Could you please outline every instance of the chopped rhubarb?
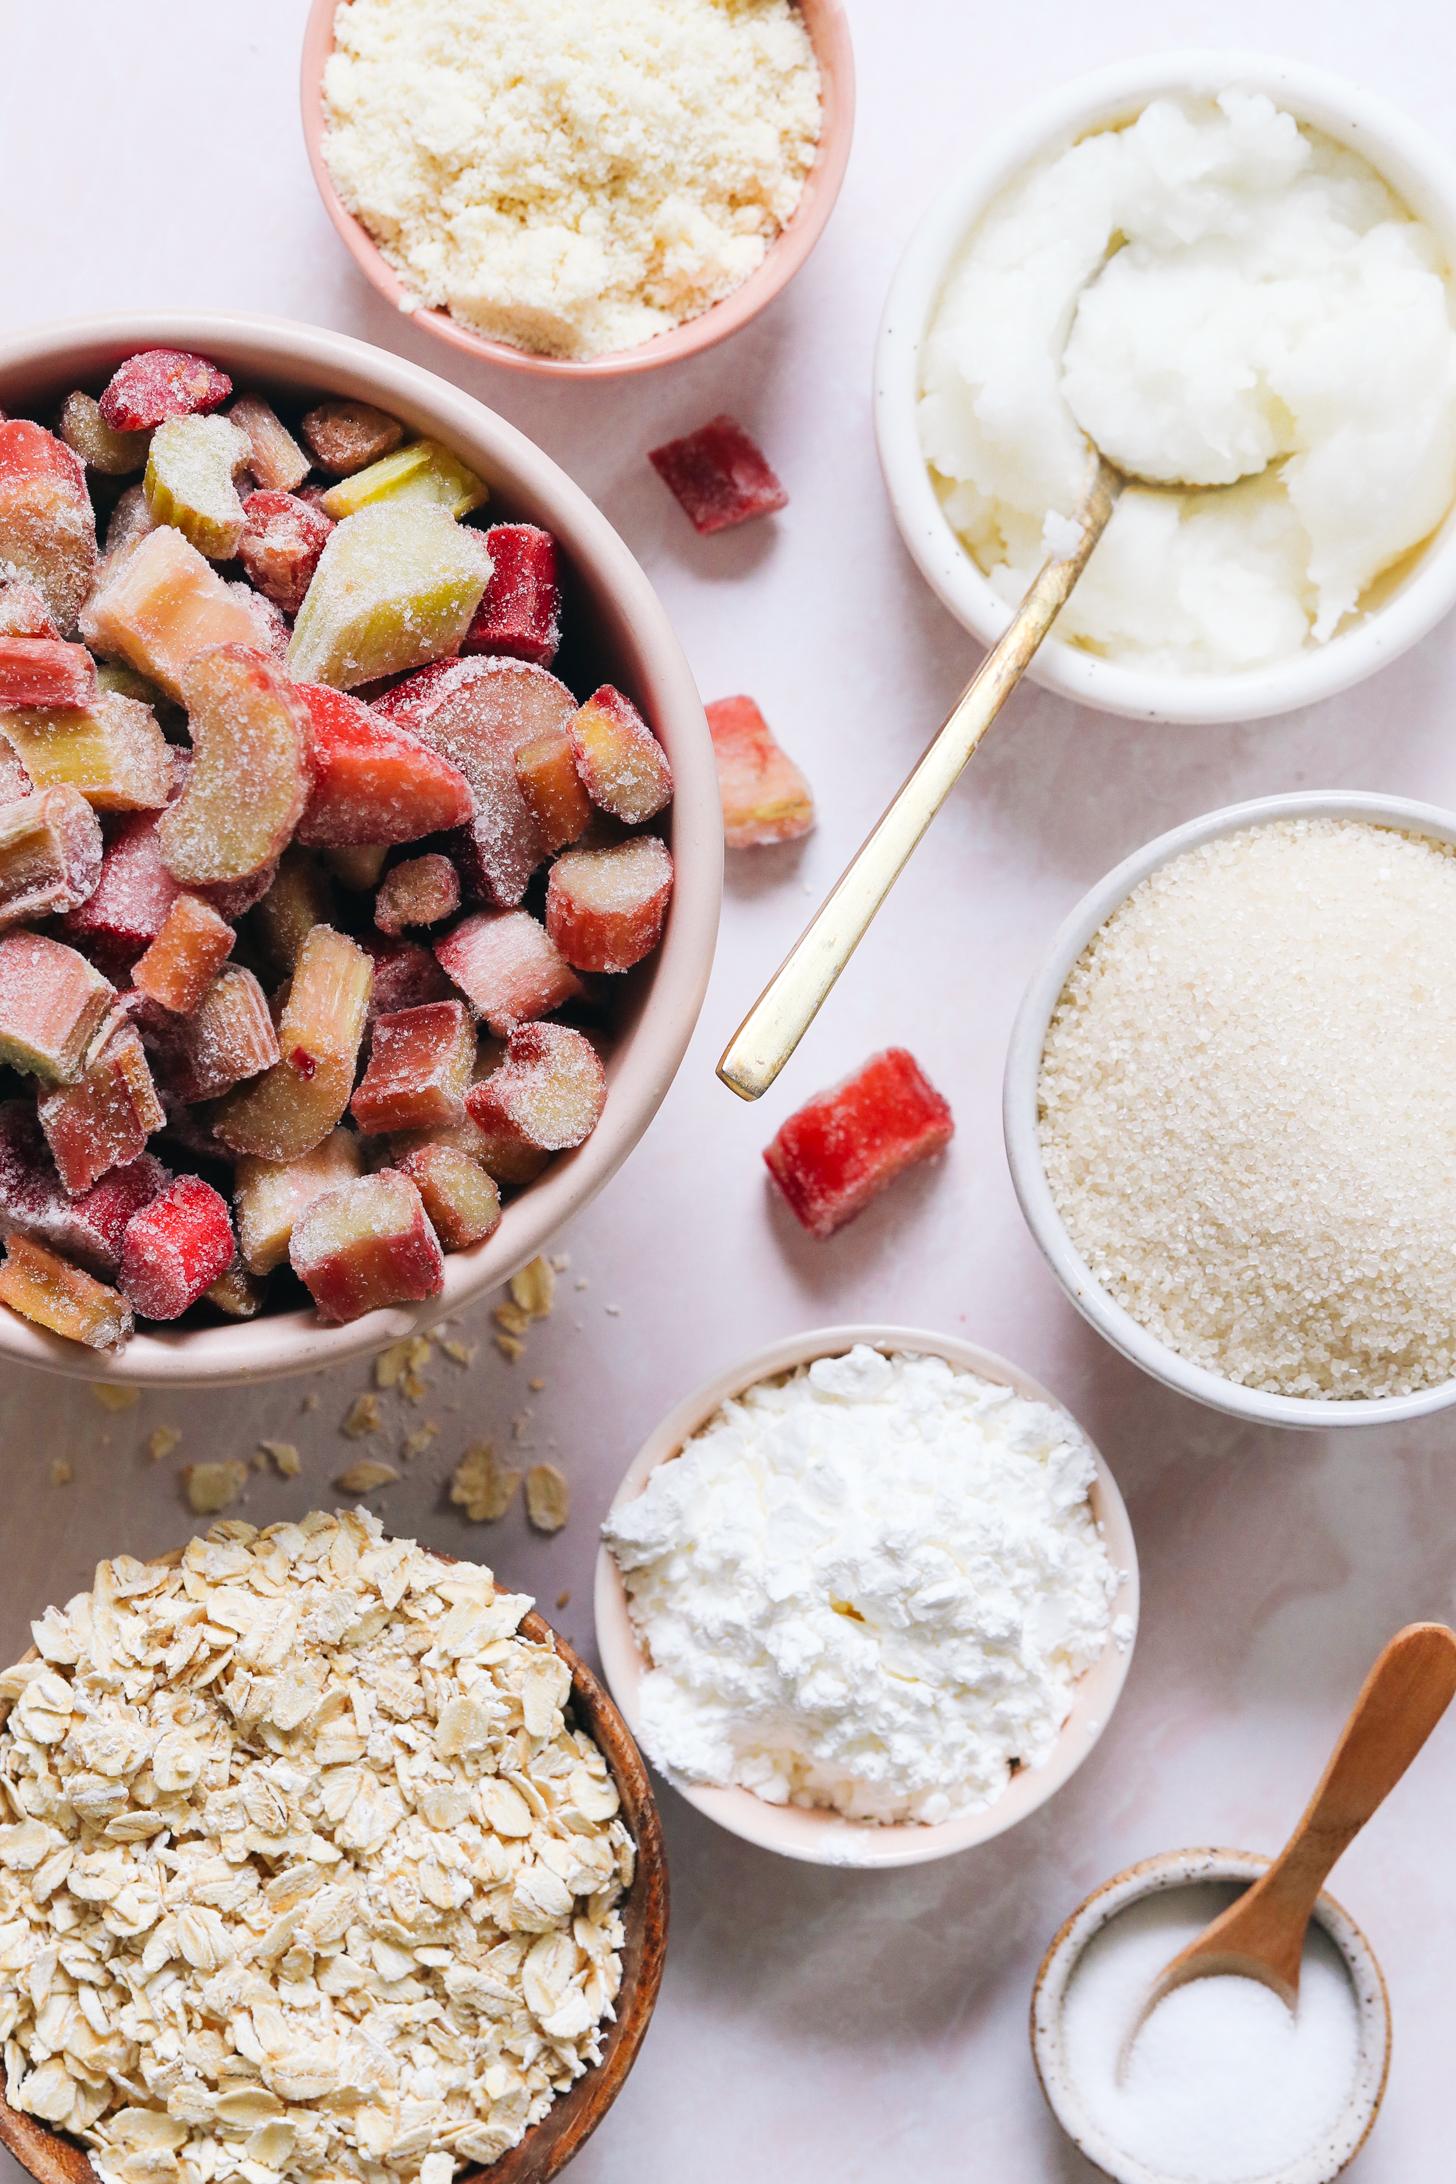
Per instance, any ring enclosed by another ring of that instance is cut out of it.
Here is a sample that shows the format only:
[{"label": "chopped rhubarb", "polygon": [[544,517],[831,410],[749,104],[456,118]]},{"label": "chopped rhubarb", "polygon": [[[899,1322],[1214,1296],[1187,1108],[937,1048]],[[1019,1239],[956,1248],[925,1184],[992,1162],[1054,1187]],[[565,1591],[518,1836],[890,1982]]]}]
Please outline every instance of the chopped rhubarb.
[{"label": "chopped rhubarb", "polygon": [[507,1037],[517,1026],[545,1016],[581,994],[581,985],[541,923],[524,910],[479,913],[463,920],[449,935],[435,944],[435,955],[442,968],[497,1037]]},{"label": "chopped rhubarb", "polygon": [[53,1084],[73,1083],[81,1074],[91,1042],[115,1002],[115,988],[74,948],[32,931],[17,931],[0,938],[0,1060]]},{"label": "chopped rhubarb", "polygon": [[555,728],[519,747],[515,754],[516,777],[549,855],[578,840],[591,821],[593,807],[577,768],[571,736],[566,728]]},{"label": "chopped rhubarb", "polygon": [[593,804],[631,826],[648,821],[664,808],[672,795],[672,775],[665,751],[629,699],[611,685],[599,688],[574,716],[569,729],[575,762]]},{"label": "chopped rhubarb", "polygon": [[298,828],[299,842],[343,846],[406,842],[468,823],[474,808],[471,785],[459,768],[427,743],[351,695],[317,684],[300,684],[297,692],[306,710],[314,788]]},{"label": "chopped rhubarb", "polygon": [[163,1036],[174,1055],[174,1089],[185,1099],[196,1102],[218,1097],[269,1073],[279,1062],[279,1042],[266,998],[254,975],[244,967],[228,965],[219,974],[192,1015],[174,1021]]},{"label": "chopped rhubarb", "polygon": [[368,1067],[351,1103],[351,1112],[360,1130],[369,1136],[453,1123],[461,1118],[476,1053],[476,1036],[468,1011],[459,1000],[446,1000],[376,1019],[374,1026]]},{"label": "chopped rhubarb", "polygon": [[412,928],[425,928],[445,921],[459,909],[461,897],[459,875],[452,861],[441,853],[433,852],[401,862],[385,874],[376,897],[374,916],[379,931],[394,936]]},{"label": "chopped rhubarb", "polygon": [[106,423],[116,431],[146,430],[167,421],[217,409],[233,390],[228,375],[206,359],[192,353],[160,348],[136,353],[119,366],[100,397],[99,408]]},{"label": "chopped rhubarb", "polygon": [[383,411],[362,402],[341,400],[325,402],[307,412],[300,423],[303,437],[319,467],[338,476],[351,474],[382,458],[399,445],[405,433],[402,424]]},{"label": "chopped rhubarb", "polygon": [[360,1139],[349,1129],[336,1129],[305,1155],[287,1162],[274,1162],[244,1155],[237,1161],[234,1180],[236,1221],[242,1262],[256,1275],[269,1273],[286,1259],[294,1224],[317,1197],[358,1176],[361,1170]]},{"label": "chopped rhubarb", "polygon": [[208,1287],[203,1300],[231,1320],[247,1320],[256,1317],[262,1310],[267,1294],[265,1283],[235,1259],[232,1265]]},{"label": "chopped rhubarb", "polygon": [[270,887],[257,905],[252,921],[270,961],[279,972],[291,973],[306,939],[315,926],[337,923],[335,899],[328,877],[313,853],[295,845],[284,852]]},{"label": "chopped rhubarb", "polygon": [[296,963],[287,1001],[279,1022],[280,1050],[285,1063],[305,1078],[321,1068],[346,1065],[352,1074],[366,1025],[373,978],[373,960],[351,939],[327,925],[316,926],[307,936]]},{"label": "chopped rhubarb", "polygon": [[673,861],[666,847],[656,836],[643,835],[601,849],[571,851],[556,860],[549,873],[546,904],[546,930],[566,961],[579,971],[604,973],[624,973],[649,955],[659,943],[673,886]]},{"label": "chopped rhubarb", "polygon": [[89,469],[106,476],[129,476],[142,469],[146,460],[150,435],[147,431],[121,432],[108,425],[97,402],[83,391],[69,393],[61,405],[57,427],[59,436]]},{"label": "chopped rhubarb", "polygon": [[148,505],[143,485],[139,482],[123,490],[112,509],[105,531],[103,559],[96,572],[99,580],[115,563],[125,548],[157,528]]},{"label": "chopped rhubarb", "polygon": [[7,1257],[0,1269],[0,1301],[34,1323],[68,1339],[99,1350],[121,1348],[133,1330],[131,1307],[124,1297],[31,1239],[13,1232],[5,1238]]},{"label": "chopped rhubarb", "polygon": [[596,1050],[582,1033],[557,1023],[526,1024],[510,1034],[505,1061],[488,1077],[471,1088],[467,1098],[467,1112],[483,1130],[498,1132],[537,1152],[559,1152],[582,1144],[596,1126],[607,1099],[605,1072]]},{"label": "chopped rhubarb", "polygon": [[185,1016],[194,1013],[235,946],[234,928],[200,897],[184,893],[177,897],[158,934],[134,966],[133,983],[137,990],[175,1014]]},{"label": "chopped rhubarb", "polygon": [[479,507],[489,496],[485,483],[438,441],[423,438],[397,450],[344,478],[321,496],[320,505],[326,514],[338,521],[380,501],[414,497],[435,501],[457,520]]},{"label": "chopped rhubarb", "polygon": [[90,806],[74,789],[59,787],[11,798],[0,804],[0,930],[49,916],[73,911],[95,891],[104,868],[101,826]]},{"label": "chopped rhubarb", "polygon": [[244,879],[272,865],[288,843],[307,802],[310,784],[307,718],[302,704],[273,659],[251,647],[225,644],[197,656],[183,672],[182,685],[193,741],[194,761],[186,788],[161,819],[159,836],[164,860],[175,878],[187,885]]},{"label": "chopped rhubarb", "polygon": [[167,1321],[178,1318],[226,1272],[234,1261],[235,1241],[227,1203],[214,1188],[198,1176],[183,1175],[132,1217],[123,1235],[120,1287],[135,1309],[151,1319]]},{"label": "chopped rhubarb", "polygon": [[490,1236],[502,1219],[498,1185],[480,1164],[451,1145],[435,1141],[422,1144],[405,1156],[398,1168],[418,1189],[428,1218],[446,1252],[464,1250]]},{"label": "chopped rhubarb", "polygon": [[73,1196],[87,1191],[111,1170],[135,1162],[144,1151],[148,1137],[164,1125],[166,1118],[158,1097],[139,1034],[133,1024],[121,1020],[92,1051],[78,1080],[43,1094],[38,1103],[39,1120],[64,1187]]},{"label": "chopped rhubarb", "polygon": [[244,523],[237,552],[250,582],[287,615],[297,614],[333,527],[330,519],[321,509],[289,492],[262,490],[251,493],[243,504]]},{"label": "chopped rhubarb", "polygon": [[812,1099],[785,1122],[764,1152],[766,1164],[798,1220],[811,1235],[825,1239],[846,1224],[906,1168],[939,1154],[949,1142],[954,1126],[950,1108],[906,1050],[891,1048],[876,1055],[837,1087]]},{"label": "chopped rhubarb", "polygon": [[180,890],[161,862],[155,815],[140,814],[122,821],[104,848],[98,883],[65,919],[66,934],[90,950],[121,960],[131,959],[155,937]]},{"label": "chopped rhubarb", "polygon": [[442,1252],[415,1185],[400,1173],[388,1170],[347,1183],[315,1200],[294,1226],[290,1249],[291,1266],[312,1294],[322,1318],[338,1324],[385,1306],[425,1300],[440,1294],[444,1275]]},{"label": "chopped rhubarb", "polygon": [[174,786],[171,750],[150,707],[137,699],[100,692],[87,706],[49,710],[30,708],[0,714],[0,734],[14,750],[36,787],[65,786],[76,789],[96,810],[110,812],[158,811],[168,802]]},{"label": "chopped rhubarb", "polygon": [[[498,1186],[520,1188],[534,1182],[550,1163],[551,1154],[524,1145],[512,1131],[495,1128],[483,1128],[467,1113],[460,1123],[433,1130],[401,1133],[389,1139],[389,1154],[393,1164],[408,1171],[411,1156],[432,1146],[448,1147],[482,1168]],[[490,1074],[503,1057],[496,1056],[483,1074]]]},{"label": "chopped rhubarb", "polygon": [[230,422],[243,432],[249,443],[248,469],[264,491],[292,494],[308,476],[310,461],[268,403],[255,393],[240,395],[227,412]]},{"label": "chopped rhubarb", "polygon": [[36,585],[24,577],[0,573],[0,637],[57,639],[59,634],[45,598]]},{"label": "chopped rhubarb", "polygon": [[727,847],[739,848],[799,839],[813,828],[815,815],[812,791],[802,771],[781,748],[754,700],[743,695],[714,702],[705,708],[716,760]]},{"label": "chopped rhubarb", "polygon": [[349,893],[371,893],[380,882],[389,853],[389,845],[381,844],[338,845],[322,851],[324,863],[331,876]]},{"label": "chopped rhubarb", "polygon": [[0,738],[0,803],[7,804],[29,796],[33,785],[13,750]]},{"label": "chopped rhubarb", "polygon": [[288,621],[277,605],[243,579],[229,580],[226,588],[247,610],[252,626],[251,642],[282,664],[286,664],[290,633]]},{"label": "chopped rhubarb", "polygon": [[226,560],[237,554],[246,519],[234,479],[247,460],[249,445],[245,435],[224,417],[186,415],[161,424],[152,436],[143,485],[154,522],[174,526],[209,560]]},{"label": "chopped rhubarb", "polygon": [[544,668],[551,666],[561,641],[560,621],[562,597],[557,543],[550,533],[530,524],[504,524],[491,527],[485,534],[493,565],[491,575],[461,649],[466,653],[486,653],[518,658]]},{"label": "chopped rhubarb", "polygon": [[694,433],[651,450],[649,459],[700,534],[709,535],[785,508],[789,495],[755,442],[731,416],[719,415]]},{"label": "chopped rhubarb", "polygon": [[451,997],[452,987],[431,949],[417,941],[366,933],[360,936],[360,943],[373,961],[375,971],[370,1013],[375,1017]]},{"label": "chopped rhubarb", "polygon": [[0,707],[84,707],[94,700],[97,686],[95,664],[83,645],[37,636],[0,637]]},{"label": "chopped rhubarb", "polygon": [[133,1214],[160,1194],[172,1181],[171,1171],[149,1152],[105,1174],[92,1188],[68,1202],[67,1209],[69,1238],[61,1246],[90,1269],[111,1278],[119,1271],[123,1233]]},{"label": "chopped rhubarb", "polygon": [[339,523],[329,537],[297,617],[289,654],[290,669],[297,679],[347,689],[435,661],[459,648],[489,576],[490,560],[481,534],[458,525],[444,508],[431,500],[404,498],[373,505]]},{"label": "chopped rhubarb", "polygon": [[252,612],[232,592],[213,567],[176,529],[164,525],[146,533],[111,562],[85,612],[83,634],[96,651],[122,658],[175,699],[183,701],[183,684],[190,664],[204,651],[227,645],[255,646],[258,634]]},{"label": "chopped rhubarb", "polygon": [[35,585],[43,595],[59,633],[65,635],[73,628],[91,585],[97,557],[95,520],[81,461],[61,440],[28,420],[0,422],[0,562]]}]

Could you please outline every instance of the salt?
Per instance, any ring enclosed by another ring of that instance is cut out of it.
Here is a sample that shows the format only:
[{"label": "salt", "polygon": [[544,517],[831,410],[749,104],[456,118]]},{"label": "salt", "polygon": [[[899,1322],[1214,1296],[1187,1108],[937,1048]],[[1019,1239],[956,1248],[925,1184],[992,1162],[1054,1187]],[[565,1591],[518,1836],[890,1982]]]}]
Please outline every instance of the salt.
[{"label": "salt", "polygon": [[1123,2045],[1161,1968],[1235,1898],[1237,1887],[1202,1883],[1145,1897],[1120,1913],[1089,1943],[1070,1980],[1063,2009],[1061,2057],[1087,2118],[1126,2156],[1178,2184],[1248,2184],[1273,2177],[1306,2154],[1339,2122],[1354,2085],[1360,2044],[1357,1996],[1343,1959],[1327,1933],[1312,1925],[1303,1960],[1298,2010],[1292,2015],[1274,1992],[1252,1978],[1216,1975],[1178,1988],[1155,2009],[1134,2042],[1125,2073],[1118,2075]]}]

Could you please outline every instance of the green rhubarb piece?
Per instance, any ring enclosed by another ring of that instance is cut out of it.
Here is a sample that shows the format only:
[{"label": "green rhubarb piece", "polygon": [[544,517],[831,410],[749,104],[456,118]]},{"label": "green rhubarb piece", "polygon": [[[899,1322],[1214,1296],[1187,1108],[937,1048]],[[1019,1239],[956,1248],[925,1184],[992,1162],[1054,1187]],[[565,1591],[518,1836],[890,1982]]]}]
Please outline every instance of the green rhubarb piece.
[{"label": "green rhubarb piece", "polygon": [[209,560],[229,559],[237,552],[244,526],[243,508],[233,480],[248,459],[251,446],[245,434],[223,416],[191,415],[167,420],[153,431],[144,478],[144,491],[153,521],[175,527]]},{"label": "green rhubarb piece", "polygon": [[458,526],[442,505],[426,497],[405,495],[363,509],[338,524],[328,540],[296,620],[287,662],[293,678],[347,689],[422,665],[455,652],[465,635],[489,577],[491,562],[482,534]]},{"label": "green rhubarb piece", "polygon": [[420,497],[440,503],[457,520],[482,505],[489,496],[486,484],[439,442],[424,438],[401,448],[336,483],[322,495],[320,505],[334,520],[341,520],[381,501]]}]

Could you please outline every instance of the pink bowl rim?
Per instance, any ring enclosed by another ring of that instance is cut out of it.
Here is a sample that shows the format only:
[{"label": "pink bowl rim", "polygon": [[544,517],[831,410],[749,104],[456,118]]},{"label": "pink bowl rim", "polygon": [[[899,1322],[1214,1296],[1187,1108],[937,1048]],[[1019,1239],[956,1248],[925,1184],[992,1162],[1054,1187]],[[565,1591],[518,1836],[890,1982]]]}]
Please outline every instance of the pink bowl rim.
[{"label": "pink bowl rim", "polygon": [[91,376],[140,347],[167,345],[216,354],[262,376],[289,377],[390,408],[473,456],[506,493],[564,539],[568,553],[601,596],[611,598],[650,686],[655,722],[669,748],[676,780],[669,827],[678,871],[673,906],[637,1019],[611,1056],[611,1091],[601,1124],[580,1150],[562,1157],[508,1204],[501,1225],[486,1243],[447,1257],[444,1292],[421,1306],[386,1309],[339,1327],[326,1326],[308,1309],[168,1334],[137,1333],[120,1354],[92,1352],[0,1310],[0,1359],[91,1382],[179,1387],[254,1382],[331,1366],[381,1349],[465,1308],[538,1255],[608,1182],[642,1137],[671,1085],[696,1025],[710,976],[720,909],[723,861],[721,811],[712,747],[693,675],[664,608],[639,564],[600,510],[551,458],[506,420],[438,375],[352,337],[265,315],[185,311],[120,314],[55,323],[0,339],[0,401],[10,377],[58,376],[70,355],[85,355],[76,376]]},{"label": "pink bowl rim", "polygon": [[852,40],[842,0],[795,0],[804,17],[821,73],[823,118],[819,147],[798,206],[754,273],[737,289],[699,315],[632,348],[583,359],[542,356],[474,331],[443,310],[414,305],[404,283],[359,220],[342,204],[323,153],[322,75],[333,48],[335,15],[351,0],[312,0],[303,36],[300,77],[302,125],[310,168],[324,208],[358,268],[383,299],[424,332],[479,360],[525,374],[574,379],[629,376],[698,355],[731,336],[758,315],[788,284],[813,252],[834,209],[847,167],[853,137],[856,90]]},{"label": "pink bowl rim", "polygon": [[[758,1383],[863,1343],[882,1351],[929,1355],[1049,1405],[1071,1418],[1092,1452],[1097,1474],[1090,1499],[1120,1582],[1110,1613],[1130,1618],[1134,1636],[1124,1645],[1110,1639],[1101,1657],[1079,1678],[1076,1699],[1051,1756],[1039,1767],[1018,1771],[1002,1796],[984,1809],[936,1824],[855,1822],[828,1810],[773,1806],[741,1787],[706,1787],[668,1778],[672,1788],[699,1812],[741,1839],[795,1860],[842,1868],[885,1869],[930,1862],[989,1842],[1037,1811],[1073,1776],[1104,1733],[1125,1685],[1135,1647],[1140,1591],[1135,1539],[1125,1503],[1107,1462],[1067,1405],[1029,1373],[997,1354],[952,1336],[906,1326],[854,1322],[787,1336],[717,1374],[682,1399],[657,1426],[628,1468],[609,1506],[614,1511],[640,1495],[652,1470],[680,1454],[684,1444],[728,1400]],[[626,1590],[615,1560],[603,1541],[598,1551],[594,1580],[594,1621],[604,1677],[619,1710],[645,1754],[639,1698],[644,1657],[630,1618]]]}]

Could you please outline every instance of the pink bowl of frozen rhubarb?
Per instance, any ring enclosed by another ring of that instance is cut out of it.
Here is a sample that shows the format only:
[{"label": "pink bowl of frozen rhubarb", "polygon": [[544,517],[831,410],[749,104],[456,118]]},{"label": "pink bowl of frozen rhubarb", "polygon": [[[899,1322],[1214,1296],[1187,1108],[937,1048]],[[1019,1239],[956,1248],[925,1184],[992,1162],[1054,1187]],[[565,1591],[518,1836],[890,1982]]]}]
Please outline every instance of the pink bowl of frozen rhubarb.
[{"label": "pink bowl of frozen rhubarb", "polygon": [[645,1131],[686,1050],[710,971],[721,884],[722,826],[712,748],[690,671],[645,575],[586,495],[514,428],[432,375],[353,340],[278,320],[216,316],[118,319],[45,329],[0,344],[0,1319],[0,1355],[55,1371],[130,1382],[224,1383],[295,1372],[393,1342],[508,1279],[606,1182]]}]

